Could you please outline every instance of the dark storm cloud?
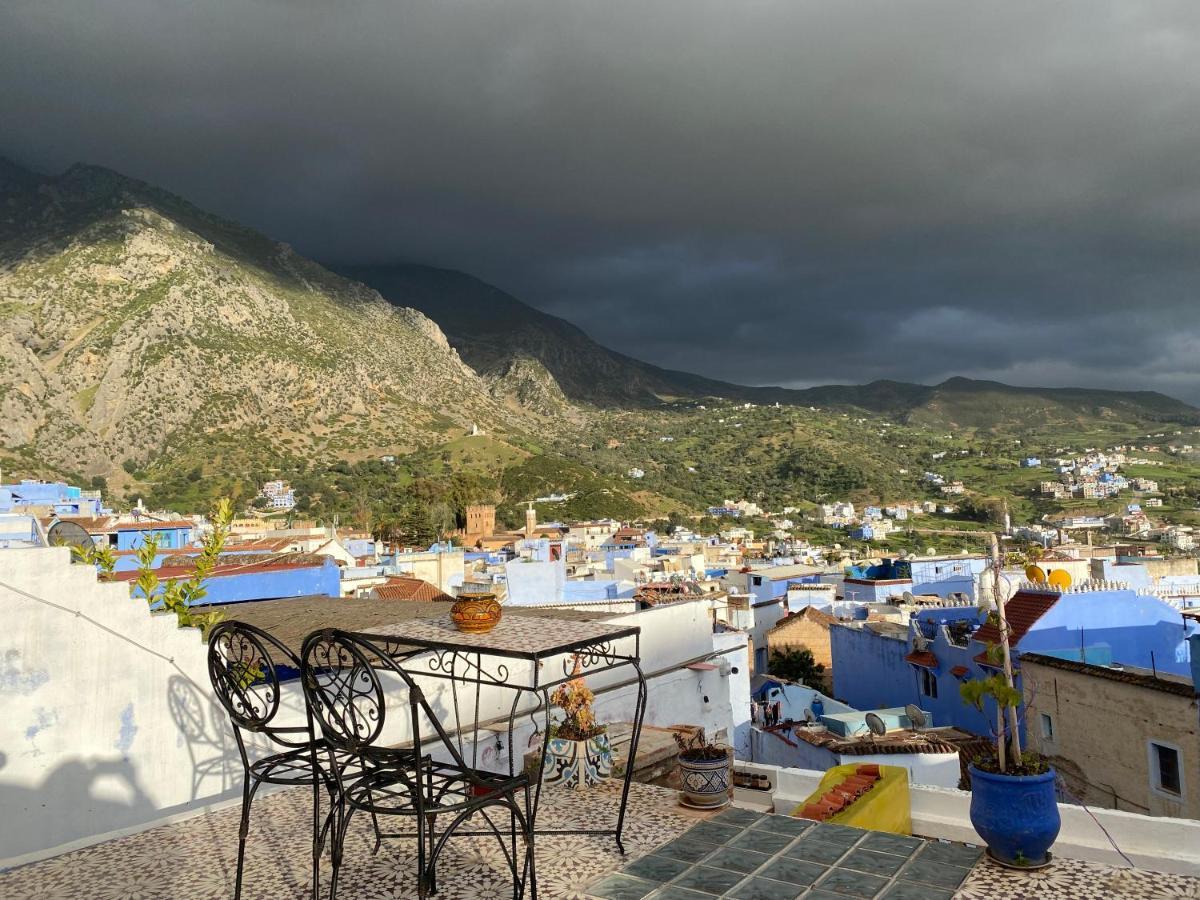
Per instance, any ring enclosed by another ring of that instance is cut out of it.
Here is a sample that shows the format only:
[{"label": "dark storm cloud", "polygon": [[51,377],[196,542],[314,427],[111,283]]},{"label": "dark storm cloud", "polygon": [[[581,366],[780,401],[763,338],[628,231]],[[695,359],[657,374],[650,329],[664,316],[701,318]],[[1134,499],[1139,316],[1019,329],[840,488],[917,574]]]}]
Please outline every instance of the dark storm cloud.
[{"label": "dark storm cloud", "polygon": [[0,15],[0,140],[6,153],[51,171],[82,158],[154,181],[332,262],[420,261],[466,269],[577,323],[610,346],[661,364],[748,383],[803,384],[888,377],[930,381],[960,373],[1017,382],[1156,388],[1200,402],[1200,4],[1185,2],[699,2],[577,3],[228,0],[15,0]]}]

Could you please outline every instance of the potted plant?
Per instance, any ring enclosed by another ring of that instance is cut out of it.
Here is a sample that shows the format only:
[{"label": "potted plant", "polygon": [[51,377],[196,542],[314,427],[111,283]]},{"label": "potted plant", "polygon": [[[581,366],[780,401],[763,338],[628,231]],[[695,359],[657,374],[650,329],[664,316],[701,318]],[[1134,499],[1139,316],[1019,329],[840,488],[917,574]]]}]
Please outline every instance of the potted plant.
[{"label": "potted plant", "polygon": [[681,800],[685,805],[703,808],[716,808],[729,802],[731,767],[730,755],[727,748],[706,741],[705,732],[701,729],[687,736],[676,732],[674,738],[679,749],[678,758],[682,791]]},{"label": "potted plant", "polygon": [[971,786],[970,817],[974,828],[987,844],[989,855],[1004,866],[1031,868],[1047,865],[1050,861],[1049,850],[1061,829],[1055,789],[1056,772],[1038,753],[1022,752],[1017,711],[1022,701],[1021,692],[1014,686],[1007,624],[999,587],[999,560],[997,542],[993,536],[993,570],[997,583],[995,592],[997,610],[994,614],[1000,637],[999,644],[988,646],[988,659],[1002,669],[991,677],[966,681],[959,687],[963,700],[983,712],[985,698],[991,698],[996,708],[996,738],[993,752],[977,758],[969,767]]},{"label": "potted plant", "polygon": [[576,656],[571,679],[558,687],[551,697],[552,702],[563,711],[562,721],[552,725],[542,768],[544,783],[560,785],[572,789],[581,789],[599,783],[609,777],[613,769],[612,752],[607,727],[596,723],[593,708],[594,695],[583,680],[580,660]]}]

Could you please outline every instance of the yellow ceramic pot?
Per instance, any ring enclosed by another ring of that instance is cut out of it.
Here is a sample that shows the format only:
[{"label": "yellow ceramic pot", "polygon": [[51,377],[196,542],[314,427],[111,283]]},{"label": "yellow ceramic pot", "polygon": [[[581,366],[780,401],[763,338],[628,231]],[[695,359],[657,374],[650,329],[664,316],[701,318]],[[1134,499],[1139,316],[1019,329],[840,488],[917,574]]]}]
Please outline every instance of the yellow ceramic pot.
[{"label": "yellow ceramic pot", "polygon": [[477,594],[462,597],[455,602],[451,608],[450,615],[453,623],[458,630],[469,633],[480,633],[489,631],[500,621],[502,614],[502,607],[493,594]]}]

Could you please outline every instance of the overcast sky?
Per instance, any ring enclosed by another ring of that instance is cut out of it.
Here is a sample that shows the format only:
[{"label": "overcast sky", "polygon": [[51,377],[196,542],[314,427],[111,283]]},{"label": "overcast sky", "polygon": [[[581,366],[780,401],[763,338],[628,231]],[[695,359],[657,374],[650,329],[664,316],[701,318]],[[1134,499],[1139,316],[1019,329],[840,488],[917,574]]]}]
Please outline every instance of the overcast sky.
[{"label": "overcast sky", "polygon": [[882,377],[932,382],[957,373],[1018,383],[1158,389],[1200,403],[1200,2],[835,0],[775,2],[434,0],[4,0],[0,14],[0,152],[48,172],[85,160],[154,182],[330,262],[419,262],[464,269],[576,324],[614,348],[659,364],[750,384],[859,382]]}]

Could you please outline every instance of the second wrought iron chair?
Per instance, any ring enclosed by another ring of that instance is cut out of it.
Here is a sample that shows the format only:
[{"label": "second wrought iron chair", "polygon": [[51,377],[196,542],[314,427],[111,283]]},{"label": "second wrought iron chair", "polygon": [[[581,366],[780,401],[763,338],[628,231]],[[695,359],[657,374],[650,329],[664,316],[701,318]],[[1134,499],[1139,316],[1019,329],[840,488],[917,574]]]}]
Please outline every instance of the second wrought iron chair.
[{"label": "second wrought iron chair", "polygon": [[[323,741],[315,737],[313,726],[306,712],[304,725],[278,725],[281,697],[279,667],[300,671],[301,662],[284,644],[263,630],[238,621],[227,621],[217,624],[209,633],[208,666],[212,687],[230,719],[244,769],[243,794],[234,898],[241,897],[245,853],[251,805],[260,785],[313,786],[313,838],[312,891],[314,900],[319,896],[319,862],[325,840],[334,824],[336,778],[324,769],[327,757]],[[262,734],[281,751],[251,760],[246,746],[245,734]],[[330,811],[322,823],[320,816],[320,796],[322,787],[330,793]]]},{"label": "second wrought iron chair", "polygon": [[[325,629],[309,636],[302,649],[302,683],[312,717],[319,725],[329,752],[341,752],[357,759],[359,768],[344,771],[333,766],[342,803],[333,835],[331,900],[335,897],[347,827],[354,811],[368,812],[374,817],[406,817],[411,824],[404,832],[382,833],[382,837],[415,837],[418,855],[417,896],[423,900],[437,891],[436,864],[449,838],[465,823],[477,817],[485,828],[469,833],[496,838],[513,877],[513,898],[521,898],[527,886],[536,898],[534,840],[529,814],[531,807],[530,780],[528,774],[502,775],[469,767],[410,672],[398,665],[388,649],[346,632]],[[403,748],[386,747],[381,740],[387,716],[387,698],[380,675],[386,673],[407,707],[408,741]],[[496,813],[507,819],[507,829],[494,821]],[[518,854],[517,837],[523,838],[524,850]]]}]

